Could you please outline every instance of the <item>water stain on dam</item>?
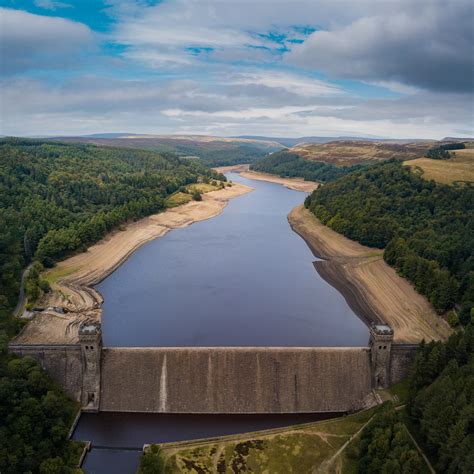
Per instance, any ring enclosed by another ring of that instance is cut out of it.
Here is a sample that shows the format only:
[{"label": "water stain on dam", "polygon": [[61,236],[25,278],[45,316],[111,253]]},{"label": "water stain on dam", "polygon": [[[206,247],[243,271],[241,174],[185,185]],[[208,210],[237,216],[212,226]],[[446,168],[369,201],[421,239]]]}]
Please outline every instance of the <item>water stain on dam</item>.
[{"label": "water stain on dam", "polygon": [[313,265],[314,257],[304,241],[292,231],[287,221],[289,211],[304,200],[304,194],[276,184],[246,179],[234,173],[228,173],[228,179],[250,185],[255,191],[231,201],[222,214],[215,218],[197,223],[187,228],[174,230],[165,236],[143,246],[97,287],[104,297],[102,325],[105,347],[145,347],[282,346],[363,346],[367,344],[368,330],[339,293],[319,276]]}]

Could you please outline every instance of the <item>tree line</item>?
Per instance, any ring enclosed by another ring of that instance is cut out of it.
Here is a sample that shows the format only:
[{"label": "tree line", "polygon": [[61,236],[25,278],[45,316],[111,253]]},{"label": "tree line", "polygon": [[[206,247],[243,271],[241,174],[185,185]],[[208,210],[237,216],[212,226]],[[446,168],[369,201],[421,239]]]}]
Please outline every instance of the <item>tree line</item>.
[{"label": "tree line", "polygon": [[[0,308],[5,325],[5,314],[15,305],[18,295],[21,271],[29,261],[37,260],[47,267],[72,253],[82,250],[122,223],[158,212],[164,208],[165,198],[181,187],[205,179],[226,179],[194,160],[182,160],[172,154],[164,154],[143,150],[94,146],[87,144],[67,144],[38,140],[16,139],[1,139],[0,144]],[[37,271],[36,267],[27,282],[27,288],[30,294],[36,291],[33,287]]]},{"label": "tree line", "polygon": [[442,473],[471,474],[474,470],[474,323],[469,323],[464,329],[455,333],[445,342],[439,341],[421,344],[409,377],[404,383],[405,401],[405,409],[395,410],[391,402],[384,403],[376,412],[372,420],[360,435],[347,448],[346,455],[355,466],[355,472],[362,474],[396,473],[403,474],[429,473],[425,462],[410,438],[408,428],[415,437],[436,471]]},{"label": "tree line", "polygon": [[56,473],[76,472],[73,466],[77,459],[71,443],[65,439],[78,407],[41,369],[36,361],[28,357],[20,359],[7,351],[7,340],[19,329],[20,321],[12,316],[12,310],[17,301],[22,271],[28,263],[33,262],[25,279],[25,291],[31,301],[49,288],[40,276],[43,266],[52,266],[55,260],[84,249],[124,222],[137,219],[164,209],[166,197],[188,184],[215,179],[225,180],[224,176],[206,168],[198,161],[180,159],[173,154],[131,149],[94,146],[12,138],[0,140],[0,472],[11,473],[23,472]]},{"label": "tree line", "polygon": [[63,474],[77,472],[75,468],[78,458],[74,445],[67,438],[68,431],[79,408],[62,390],[47,377],[36,361],[28,357],[21,359],[7,352],[7,340],[5,336],[0,336],[0,472],[7,474],[25,473],[56,474]]},{"label": "tree line", "polygon": [[448,143],[429,149],[426,154],[427,157],[432,159],[443,160],[451,158],[451,153],[450,155],[449,150],[465,149],[465,143]]},{"label": "tree line", "polygon": [[469,321],[474,298],[474,188],[469,186],[458,187],[445,185],[425,180],[413,174],[398,161],[390,161],[351,174],[318,189],[306,199],[305,204],[324,224],[352,239],[366,245],[385,249],[384,259],[412,282],[418,291],[426,296],[440,314],[456,307],[459,311],[455,317],[465,324]]},{"label": "tree line", "polygon": [[347,167],[339,167],[334,165],[321,162],[306,160],[297,154],[285,149],[268,155],[264,158],[257,161],[250,165],[250,169],[256,171],[275,174],[281,177],[299,177],[307,180],[325,183],[330,182],[355,171],[363,169],[364,165],[355,165]]}]

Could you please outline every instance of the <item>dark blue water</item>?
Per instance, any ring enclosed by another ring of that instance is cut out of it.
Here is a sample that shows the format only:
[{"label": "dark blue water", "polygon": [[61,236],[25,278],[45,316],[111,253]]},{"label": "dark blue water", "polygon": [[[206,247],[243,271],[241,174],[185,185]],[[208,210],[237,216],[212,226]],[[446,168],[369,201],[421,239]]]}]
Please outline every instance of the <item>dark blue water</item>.
[{"label": "dark blue water", "polygon": [[227,178],[256,188],[253,192],[232,200],[220,216],[172,231],[165,236],[143,246],[97,287],[104,297],[102,325],[105,346],[365,346],[368,339],[368,329],[352,311],[342,296],[319,276],[313,265],[314,257],[307,245],[289,226],[287,216],[291,209],[302,203],[306,195],[276,184],[246,179],[230,172]]},{"label": "dark blue water", "polygon": [[78,425],[74,433],[74,439],[91,441],[93,448],[86,458],[83,468],[87,474],[130,474],[136,472],[139,462],[143,445],[154,442],[158,443],[180,441],[242,433],[323,420],[335,416],[330,414],[290,414],[258,415],[201,415],[179,414],[138,414],[116,413],[100,413],[98,414],[82,414]]}]

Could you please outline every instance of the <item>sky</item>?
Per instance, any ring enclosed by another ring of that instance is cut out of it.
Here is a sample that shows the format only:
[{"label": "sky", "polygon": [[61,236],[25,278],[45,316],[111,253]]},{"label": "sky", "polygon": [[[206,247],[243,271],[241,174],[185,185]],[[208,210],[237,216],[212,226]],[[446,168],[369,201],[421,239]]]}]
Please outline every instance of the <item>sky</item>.
[{"label": "sky", "polygon": [[448,136],[474,136],[474,2],[470,0],[137,0],[0,0],[0,134],[17,136],[72,135],[119,132],[152,134],[259,135],[278,137],[324,136],[346,136],[439,139]]}]

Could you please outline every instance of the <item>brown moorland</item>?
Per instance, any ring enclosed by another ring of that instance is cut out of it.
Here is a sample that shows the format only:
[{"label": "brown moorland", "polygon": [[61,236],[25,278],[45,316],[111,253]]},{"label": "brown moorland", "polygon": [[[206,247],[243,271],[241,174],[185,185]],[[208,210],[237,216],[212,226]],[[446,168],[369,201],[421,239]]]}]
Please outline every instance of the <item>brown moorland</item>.
[{"label": "brown moorland", "polygon": [[474,149],[470,148],[462,149],[449,152],[453,157],[448,160],[435,160],[427,158],[420,158],[410,161],[405,161],[404,165],[409,166],[413,172],[417,173],[423,178],[427,180],[433,180],[443,184],[464,183],[474,183]]},{"label": "brown moorland", "polygon": [[296,153],[306,160],[315,161],[319,161],[340,166],[349,166],[357,164],[367,164],[387,160],[393,158],[397,158],[408,160],[422,157],[437,142],[431,141],[425,141],[409,142],[405,143],[384,141],[378,142],[353,140],[355,141],[337,141],[321,144],[300,144],[291,148],[290,151]]}]

